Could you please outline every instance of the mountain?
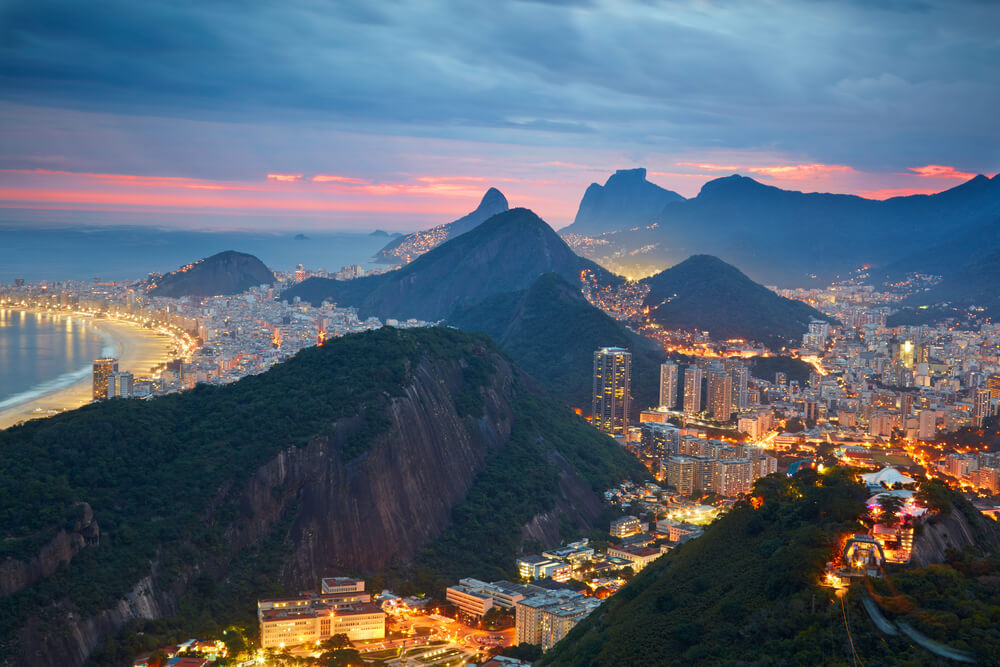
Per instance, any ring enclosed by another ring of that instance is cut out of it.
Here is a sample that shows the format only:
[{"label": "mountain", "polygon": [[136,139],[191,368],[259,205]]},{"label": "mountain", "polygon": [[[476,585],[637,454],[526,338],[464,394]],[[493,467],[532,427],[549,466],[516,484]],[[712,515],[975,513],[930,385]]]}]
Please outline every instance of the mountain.
[{"label": "mountain", "polygon": [[616,282],[617,278],[592,262],[576,256],[550,226],[528,209],[517,208],[494,216],[470,231],[440,245],[397,271],[346,281],[318,278],[311,278],[285,291],[281,297],[289,301],[297,297],[317,305],[326,299],[343,306],[358,307],[360,317],[440,320],[457,308],[475,304],[494,294],[525,289],[544,273],[556,273],[573,284],[579,284],[581,271],[592,271],[604,282]]},{"label": "mountain", "polygon": [[477,304],[456,310],[446,322],[463,330],[487,333],[525,370],[558,398],[589,413],[591,407],[593,354],[596,349],[607,346],[628,348],[632,353],[632,391],[637,420],[639,410],[659,404],[659,364],[667,359],[666,353],[653,342],[632,332],[587,301],[580,291],[555,274],[544,274],[525,290],[494,295]]},{"label": "mountain", "polygon": [[187,265],[160,278],[149,290],[149,295],[167,297],[200,296],[210,296],[242,293],[252,287],[273,283],[275,279],[274,274],[255,256],[234,251],[225,251],[212,256]]},{"label": "mountain", "polygon": [[[996,584],[1000,563],[996,555],[997,527],[956,493],[955,507],[924,524],[914,543],[915,567],[888,566],[889,579],[876,578],[854,584],[842,600],[831,589],[819,586],[825,563],[831,561],[845,534],[864,530],[860,521],[868,493],[843,470],[831,470],[821,476],[810,470],[793,478],[775,474],[758,482],[753,495],[759,510],[744,500],[706,529],[704,535],[678,547],[646,568],[578,625],[537,663],[544,666],[653,665],[847,665],[862,657],[865,664],[945,664],[924,647],[931,642],[976,658],[962,662],[993,664],[1000,649],[1000,634],[984,619],[997,611]],[[934,542],[940,542],[936,551],[948,563],[926,566],[916,555]],[[904,625],[924,635],[922,642],[910,641],[902,631]],[[866,605],[876,610],[890,633],[882,634]]]},{"label": "mountain", "polygon": [[[880,201],[849,195],[788,191],[737,175],[708,181],[695,198],[667,203],[657,217],[658,225],[651,229],[623,230],[600,237],[601,243],[584,247],[587,256],[620,272],[632,273],[629,263],[639,266],[673,264],[694,253],[713,254],[744,268],[753,279],[770,284],[804,285],[846,274],[862,266],[893,267],[895,271],[927,271],[937,263],[932,252],[918,253],[963,236],[968,241],[957,243],[953,256],[960,256],[978,243],[967,234],[1000,218],[1000,177],[978,176],[954,188],[937,194],[896,197]],[[911,258],[903,268],[894,264],[904,258]]]},{"label": "mountain", "polygon": [[602,186],[593,182],[586,190],[573,223],[561,231],[567,233],[591,235],[622,229],[635,225],[644,225],[656,220],[666,204],[677,201],[684,201],[683,197],[675,192],[662,188],[646,180],[646,168],[617,170]]},{"label": "mountain", "polygon": [[[493,578],[515,577],[514,559],[524,539],[557,544],[563,531],[589,531],[603,509],[597,492],[625,477],[645,478],[644,469],[611,440],[538,390],[488,338],[445,328],[403,330],[385,329],[330,340],[260,374],[227,386],[206,386],[149,401],[115,399],[0,432],[0,559],[0,664],[40,666],[123,663],[127,648],[170,636],[195,636],[232,625],[254,626],[257,597],[315,588],[320,577],[414,568],[422,578],[421,590],[433,590],[455,574]],[[127,625],[135,634],[101,645]]]},{"label": "mountain", "polygon": [[775,348],[797,344],[807,330],[810,319],[829,319],[824,314],[801,302],[784,298],[750,279],[737,268],[709,255],[694,255],[677,265],[641,281],[651,288],[644,304],[650,308],[650,319],[665,328],[707,331],[716,340],[742,339],[756,341]]},{"label": "mountain", "polygon": [[476,209],[470,213],[454,221],[426,230],[415,232],[405,236],[399,235],[378,252],[375,259],[379,262],[393,264],[406,264],[440,244],[469,231],[495,215],[510,210],[507,200],[498,189],[491,187],[484,195]]},{"label": "mountain", "polygon": [[981,314],[989,317],[996,321],[1000,316],[1000,247],[991,253],[954,271],[947,273],[939,283],[904,300],[901,306],[913,308],[924,308],[943,315],[954,316],[973,308],[981,309]]}]

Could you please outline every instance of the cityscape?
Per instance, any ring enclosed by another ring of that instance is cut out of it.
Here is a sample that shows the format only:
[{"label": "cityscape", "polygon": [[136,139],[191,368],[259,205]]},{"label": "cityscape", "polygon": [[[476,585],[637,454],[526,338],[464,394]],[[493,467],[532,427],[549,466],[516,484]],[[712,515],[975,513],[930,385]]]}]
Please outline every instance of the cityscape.
[{"label": "cityscape", "polygon": [[971,0],[859,3],[600,0],[352,3],[296,0],[274,4],[9,1],[0,10],[0,636],[0,667],[527,667],[1000,665],[1000,144],[993,120],[1000,97],[1000,4]]}]

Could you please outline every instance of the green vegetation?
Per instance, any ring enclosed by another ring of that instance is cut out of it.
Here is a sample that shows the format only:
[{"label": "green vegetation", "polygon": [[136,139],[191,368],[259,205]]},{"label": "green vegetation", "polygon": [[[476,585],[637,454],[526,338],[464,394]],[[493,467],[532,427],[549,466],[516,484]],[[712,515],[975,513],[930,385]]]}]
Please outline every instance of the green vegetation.
[{"label": "green vegetation", "polygon": [[750,374],[754,377],[774,383],[776,373],[781,372],[785,373],[788,381],[797,381],[801,387],[807,385],[810,375],[814,368],[802,360],[787,356],[771,356],[769,357],[757,357],[752,360],[750,367]]},{"label": "green vegetation", "polygon": [[845,645],[839,607],[828,590],[815,586],[841,532],[855,529],[864,507],[865,491],[840,470],[819,476],[809,470],[791,479],[776,474],[758,481],[753,494],[764,502],[758,510],[743,501],[708,529],[702,537],[677,548],[645,570],[572,631],[565,641],[543,657],[543,664],[558,665],[665,664],[817,664],[850,661],[849,649]]},{"label": "green vegetation", "polygon": [[[191,391],[150,401],[113,400],[0,432],[0,535],[0,556],[27,560],[62,527],[73,524],[80,502],[89,502],[102,532],[99,544],[82,549],[69,566],[0,602],[0,635],[2,652],[15,651],[11,635],[29,616],[60,617],[51,605],[59,601],[84,616],[105,608],[149,574],[155,560],[156,583],[161,589],[175,583],[194,562],[210,570],[229,566],[233,546],[222,536],[239,515],[238,496],[252,472],[282,449],[304,445],[310,438],[330,433],[335,421],[362,415],[340,454],[347,459],[362,454],[388,424],[380,408],[403,391],[412,368],[423,357],[461,362],[492,346],[488,340],[448,329],[400,331],[391,328],[343,338],[321,348],[310,348],[267,372],[224,387],[200,386]],[[489,377],[481,362],[472,362],[461,394],[467,395]],[[248,570],[247,581],[234,585],[245,594],[261,582]],[[470,397],[466,410],[474,414],[478,405]],[[235,611],[215,617],[222,626]],[[215,597],[215,592],[200,596],[204,601]],[[238,581],[238,570],[228,580]]]},{"label": "green vegetation", "polygon": [[457,309],[449,319],[449,323],[462,329],[487,333],[524,369],[556,397],[589,413],[592,395],[593,352],[600,346],[627,347],[632,353],[632,394],[638,407],[656,406],[659,399],[659,364],[668,357],[655,343],[629,331],[621,324],[587,302],[579,291],[556,274],[545,274],[526,290],[495,295],[474,306]]}]

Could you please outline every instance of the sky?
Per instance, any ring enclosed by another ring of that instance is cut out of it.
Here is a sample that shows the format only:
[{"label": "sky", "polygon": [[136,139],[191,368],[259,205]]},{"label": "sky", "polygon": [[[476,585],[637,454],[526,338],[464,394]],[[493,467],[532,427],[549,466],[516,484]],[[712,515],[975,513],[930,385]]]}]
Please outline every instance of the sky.
[{"label": "sky", "polygon": [[737,172],[786,189],[849,193],[875,198],[941,191],[976,175],[1000,172],[1000,135],[994,127],[1000,96],[999,4],[990,0],[770,1],[497,0],[368,2],[180,0],[0,0],[0,224],[62,225],[141,224],[191,229],[410,230],[451,220],[473,209],[488,186],[501,188],[512,205],[532,208],[556,228],[571,223],[585,188],[619,169],[646,166],[650,181],[692,197],[707,180]]}]

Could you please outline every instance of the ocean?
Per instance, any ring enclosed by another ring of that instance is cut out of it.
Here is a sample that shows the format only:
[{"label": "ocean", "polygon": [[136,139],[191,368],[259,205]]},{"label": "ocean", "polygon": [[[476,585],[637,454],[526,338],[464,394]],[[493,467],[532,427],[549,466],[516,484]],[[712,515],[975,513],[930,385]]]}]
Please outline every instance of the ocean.
[{"label": "ocean", "polygon": [[76,383],[91,374],[93,359],[114,354],[115,346],[111,339],[90,325],[86,318],[20,311],[0,308],[0,411]]},{"label": "ocean", "polygon": [[342,266],[356,264],[370,269],[373,257],[390,239],[385,236],[346,232],[308,233],[302,238],[290,233],[172,231],[137,227],[105,227],[81,229],[36,229],[3,225],[0,229],[0,284],[12,284],[15,279],[22,278],[29,282],[100,279],[106,281],[122,281],[143,279],[151,272],[166,273],[186,264],[226,250],[233,250],[255,255],[270,268],[281,271],[294,270],[299,263],[310,269],[339,270]]}]

